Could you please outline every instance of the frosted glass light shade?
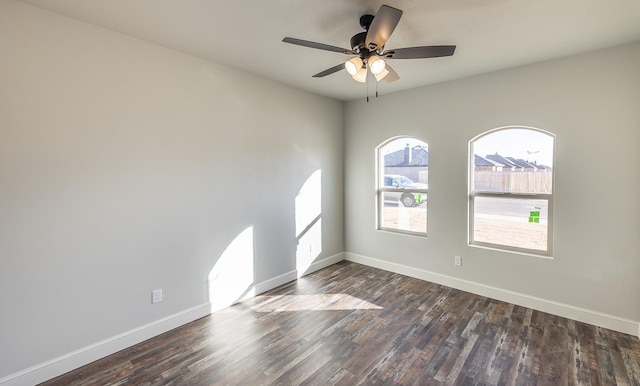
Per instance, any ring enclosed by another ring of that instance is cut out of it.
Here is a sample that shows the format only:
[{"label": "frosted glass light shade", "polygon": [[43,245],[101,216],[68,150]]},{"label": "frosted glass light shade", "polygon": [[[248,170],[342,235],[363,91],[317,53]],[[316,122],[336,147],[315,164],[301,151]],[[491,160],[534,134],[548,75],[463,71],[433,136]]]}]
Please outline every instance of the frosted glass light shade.
[{"label": "frosted glass light shade", "polygon": [[389,70],[385,68],[379,74],[375,74],[376,81],[380,81],[386,77],[389,73]]},{"label": "frosted glass light shade", "polygon": [[367,72],[367,71],[366,67],[361,67],[356,74],[352,76],[353,79],[361,83],[362,83],[366,82]]},{"label": "frosted glass light shade", "polygon": [[385,70],[386,65],[385,61],[381,58],[377,56],[372,56],[368,59],[368,63],[371,73],[375,75],[379,74]]},{"label": "frosted glass light shade", "polygon": [[355,57],[345,62],[345,68],[348,73],[353,76],[357,75],[358,71],[362,68],[363,62],[359,57]]}]

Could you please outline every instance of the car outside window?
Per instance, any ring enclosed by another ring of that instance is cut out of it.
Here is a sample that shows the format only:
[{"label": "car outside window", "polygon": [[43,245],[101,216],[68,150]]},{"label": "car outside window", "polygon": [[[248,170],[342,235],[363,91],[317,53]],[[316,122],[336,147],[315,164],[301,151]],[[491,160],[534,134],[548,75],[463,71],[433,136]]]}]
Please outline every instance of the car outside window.
[{"label": "car outside window", "polygon": [[422,235],[427,235],[428,162],[428,146],[424,142],[412,137],[398,137],[386,141],[377,148],[377,176],[376,189],[377,211],[377,229],[395,232]]}]

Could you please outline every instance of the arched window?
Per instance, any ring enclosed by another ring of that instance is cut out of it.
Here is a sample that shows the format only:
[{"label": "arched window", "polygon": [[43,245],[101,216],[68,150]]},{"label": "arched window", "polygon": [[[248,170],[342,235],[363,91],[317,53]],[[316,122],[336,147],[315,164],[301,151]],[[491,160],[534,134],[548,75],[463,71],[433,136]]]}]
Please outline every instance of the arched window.
[{"label": "arched window", "polygon": [[427,203],[428,181],[428,145],[422,141],[411,137],[396,137],[385,142],[377,148],[377,180],[376,184],[377,196],[377,229],[423,235],[427,235]]},{"label": "arched window", "polygon": [[526,127],[505,127],[486,132],[470,140],[469,223],[469,245],[489,247],[512,251],[548,256],[552,255],[554,155],[555,139],[554,135],[543,130]]}]

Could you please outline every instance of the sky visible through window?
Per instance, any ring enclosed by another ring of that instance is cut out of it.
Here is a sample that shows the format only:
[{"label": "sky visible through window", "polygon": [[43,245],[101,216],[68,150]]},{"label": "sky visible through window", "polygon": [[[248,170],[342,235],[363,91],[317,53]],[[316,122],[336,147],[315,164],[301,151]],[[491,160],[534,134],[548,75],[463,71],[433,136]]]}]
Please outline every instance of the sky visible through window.
[{"label": "sky visible through window", "polygon": [[[515,129],[511,128],[507,130],[499,130],[485,136],[475,141],[473,150],[475,154],[484,157],[490,154],[499,154],[506,157],[512,157],[548,166],[553,168],[554,137],[539,131],[524,128],[520,129]],[[407,144],[411,147],[425,144],[416,138],[400,137],[386,144],[382,150],[383,155],[391,153],[404,148]]]},{"label": "sky visible through window", "polygon": [[493,132],[475,141],[473,147],[473,152],[477,155],[484,157],[491,154],[498,154],[505,157],[513,157],[517,159],[523,159],[530,162],[535,162],[546,166],[553,167],[553,144],[554,140],[553,136],[537,131],[528,129],[507,129]]}]

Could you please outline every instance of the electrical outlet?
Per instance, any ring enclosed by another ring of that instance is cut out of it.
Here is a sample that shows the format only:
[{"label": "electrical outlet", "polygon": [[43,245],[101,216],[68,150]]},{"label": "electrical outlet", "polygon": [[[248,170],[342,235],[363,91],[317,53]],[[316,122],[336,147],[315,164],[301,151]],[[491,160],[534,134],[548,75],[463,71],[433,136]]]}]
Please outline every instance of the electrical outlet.
[{"label": "electrical outlet", "polygon": [[460,256],[454,256],[454,265],[457,266],[461,266],[462,264],[462,257]]},{"label": "electrical outlet", "polygon": [[157,289],[152,291],[152,304],[154,304],[159,303],[163,301],[163,290],[161,289]]}]

